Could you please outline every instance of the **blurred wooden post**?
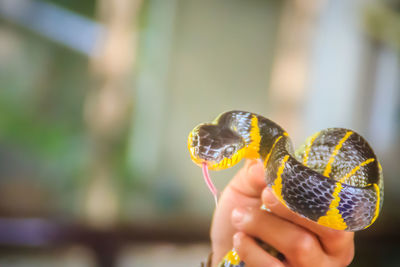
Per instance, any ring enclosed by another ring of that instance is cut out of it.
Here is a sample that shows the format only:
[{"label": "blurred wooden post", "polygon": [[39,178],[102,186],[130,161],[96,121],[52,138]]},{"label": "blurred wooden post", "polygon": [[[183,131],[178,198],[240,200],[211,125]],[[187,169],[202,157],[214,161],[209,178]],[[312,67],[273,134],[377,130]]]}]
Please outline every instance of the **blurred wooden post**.
[{"label": "blurred wooden post", "polygon": [[104,24],[106,31],[95,52],[91,62],[93,78],[93,84],[88,93],[85,105],[85,118],[91,145],[90,164],[88,174],[88,185],[85,194],[85,215],[88,223],[94,226],[104,228],[114,224],[118,214],[119,208],[115,177],[115,156],[118,152],[118,146],[126,137],[126,132],[129,127],[133,96],[132,83],[132,69],[134,64],[137,41],[137,32],[138,16],[142,0],[116,0],[112,1],[100,0],[98,4],[98,20]]},{"label": "blurred wooden post", "polygon": [[310,58],[311,46],[315,30],[316,20],[321,8],[325,1],[321,0],[300,1],[300,0],[286,1],[283,11],[278,33],[278,40],[276,48],[275,57],[271,73],[271,80],[269,90],[270,95],[269,102],[272,107],[273,119],[279,122],[289,133],[293,133],[294,139],[301,135],[302,115],[302,102],[304,101],[308,79],[308,74],[310,66]]}]

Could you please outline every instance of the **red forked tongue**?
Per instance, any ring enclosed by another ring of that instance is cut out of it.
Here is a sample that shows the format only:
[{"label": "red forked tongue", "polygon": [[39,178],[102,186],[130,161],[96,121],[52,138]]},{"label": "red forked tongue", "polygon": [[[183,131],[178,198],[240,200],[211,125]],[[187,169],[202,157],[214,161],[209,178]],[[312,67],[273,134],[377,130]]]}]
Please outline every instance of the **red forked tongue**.
[{"label": "red forked tongue", "polygon": [[209,175],[207,163],[203,162],[202,165],[202,170],[204,178],[205,181],[209,189],[214,197],[215,203],[216,207],[217,206],[218,200],[218,191],[214,185]]}]

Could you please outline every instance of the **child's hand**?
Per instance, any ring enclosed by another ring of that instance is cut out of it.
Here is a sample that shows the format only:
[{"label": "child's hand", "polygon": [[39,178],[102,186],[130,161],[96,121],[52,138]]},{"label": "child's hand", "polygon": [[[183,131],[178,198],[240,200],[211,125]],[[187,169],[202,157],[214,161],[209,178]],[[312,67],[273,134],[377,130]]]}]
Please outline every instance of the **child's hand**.
[{"label": "child's hand", "polygon": [[[219,262],[228,251],[234,247],[240,257],[248,267],[255,266],[345,266],[351,263],[354,253],[353,233],[335,230],[320,225],[307,219],[301,217],[282,205],[266,187],[264,180],[264,171],[261,163],[257,161],[249,161],[237,174],[224,191],[222,195],[214,216],[211,232],[211,237],[213,252],[213,266]],[[265,251],[255,242],[254,237],[274,247],[284,255],[286,259],[282,262],[272,256]],[[263,202],[271,212],[259,209]]]}]

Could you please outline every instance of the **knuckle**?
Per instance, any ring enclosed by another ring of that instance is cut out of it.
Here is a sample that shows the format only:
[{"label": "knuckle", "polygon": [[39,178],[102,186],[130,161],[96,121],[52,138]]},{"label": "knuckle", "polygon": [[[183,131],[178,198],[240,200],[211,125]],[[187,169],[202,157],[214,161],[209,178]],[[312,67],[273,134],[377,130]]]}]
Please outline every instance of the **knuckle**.
[{"label": "knuckle", "polygon": [[322,240],[322,244],[325,248],[327,253],[332,256],[338,257],[340,260],[345,259],[344,262],[351,261],[354,256],[354,232],[349,232],[341,231],[332,229],[332,231],[327,232]]},{"label": "knuckle", "polygon": [[296,240],[293,244],[292,252],[294,257],[300,260],[301,261],[306,259],[311,256],[312,258],[312,253],[315,249],[316,241],[312,235],[306,233],[302,233],[297,236]]},{"label": "knuckle", "polygon": [[250,209],[246,214],[243,223],[244,228],[250,232],[252,232],[253,228],[256,228],[257,225],[256,225],[259,220],[258,221],[258,216],[257,212],[253,209]]},{"label": "knuckle", "polygon": [[349,234],[350,233],[340,230],[336,230],[331,228],[327,228],[325,234],[327,239],[328,239],[332,242],[336,242],[341,241],[347,239],[347,237]]}]

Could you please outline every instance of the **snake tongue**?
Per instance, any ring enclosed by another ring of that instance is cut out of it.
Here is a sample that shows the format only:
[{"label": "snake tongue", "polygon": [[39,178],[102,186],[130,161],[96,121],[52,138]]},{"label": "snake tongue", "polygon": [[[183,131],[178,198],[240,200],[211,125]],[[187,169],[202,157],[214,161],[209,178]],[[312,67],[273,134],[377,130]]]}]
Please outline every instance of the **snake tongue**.
[{"label": "snake tongue", "polygon": [[202,165],[202,170],[204,179],[210,191],[214,197],[215,203],[216,207],[217,206],[218,200],[218,191],[214,185],[209,175],[207,163],[203,162]]}]

